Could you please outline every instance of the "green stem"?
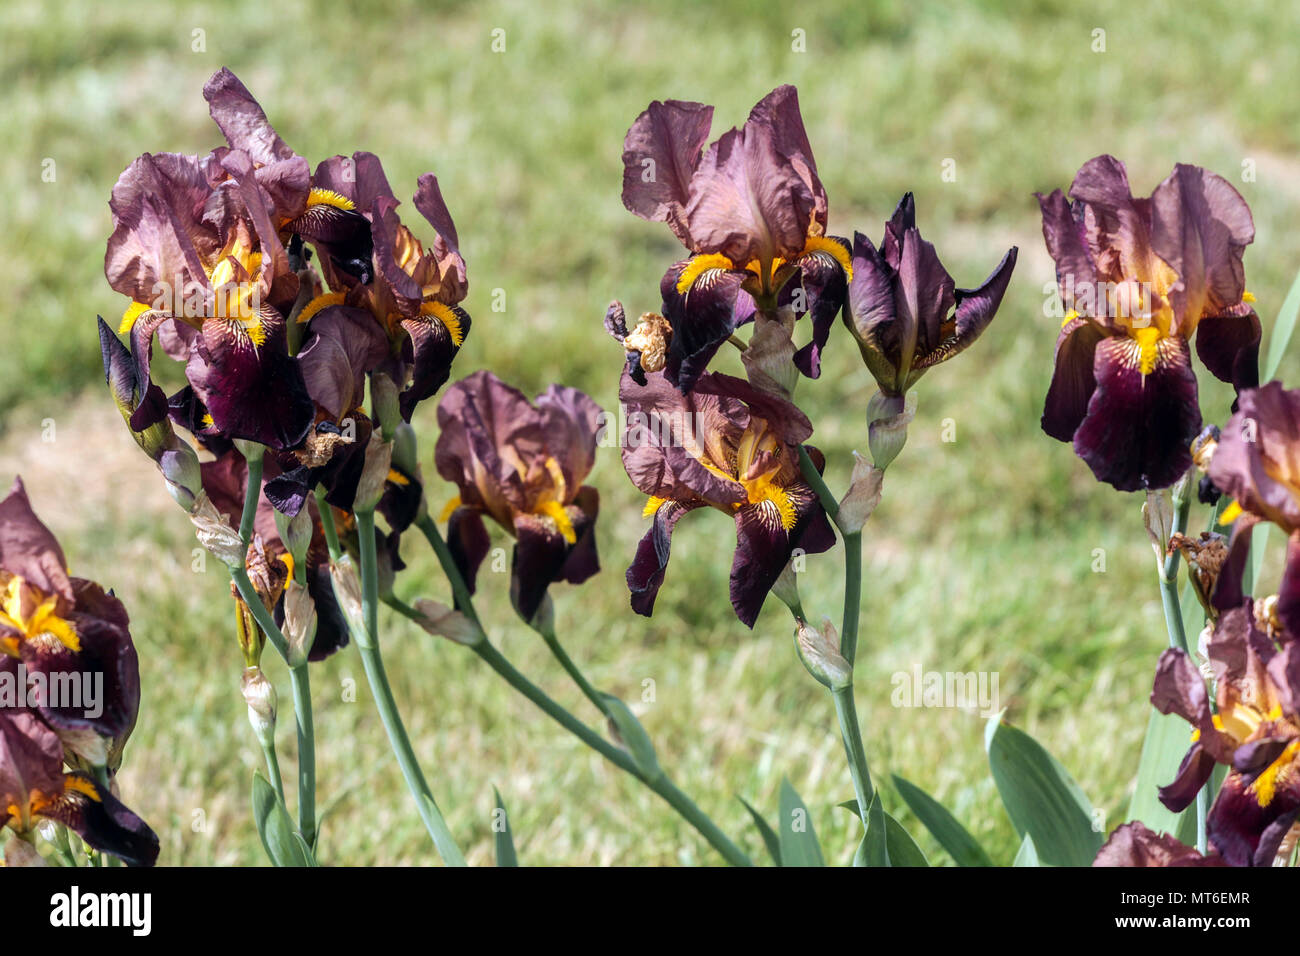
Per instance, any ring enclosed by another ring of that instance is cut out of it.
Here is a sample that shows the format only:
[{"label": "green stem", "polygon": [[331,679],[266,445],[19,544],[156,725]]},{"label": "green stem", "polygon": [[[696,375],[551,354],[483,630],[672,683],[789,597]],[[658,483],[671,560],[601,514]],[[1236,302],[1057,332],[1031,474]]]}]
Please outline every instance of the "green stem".
[{"label": "green stem", "polygon": [[[860,530],[848,531],[838,522],[838,501],[825,483],[804,446],[799,447],[801,472],[804,478],[815,491],[824,509],[835,523],[843,538],[845,549],[845,576],[843,613],[840,637],[840,652],[851,668],[855,664],[860,616],[862,559]],[[853,684],[832,691],[842,739],[864,826],[868,826],[869,802],[873,791],[856,709]]]},{"label": "green stem", "polygon": [[[667,802],[678,814],[698,831],[730,865],[753,866],[752,862],[691,799],[662,772],[650,778],[641,773],[629,755],[594,732],[520,673],[487,638],[486,633],[472,649],[511,686],[584,743],[614,764],[640,781]],[[436,525],[428,515],[416,522],[433,548],[451,585],[457,608],[484,632],[467,587]],[[387,602],[409,617],[419,620],[418,613],[393,598]],[[589,684],[570,659],[576,681],[589,688]],[[603,712],[605,707],[592,688],[588,694]]]},{"label": "green stem", "polygon": [[276,794],[283,805],[287,805],[277,753],[273,741],[262,742],[262,747],[269,775]]},{"label": "green stem", "polygon": [[594,687],[566,652],[555,633],[553,625],[548,625],[535,628],[547,644],[553,655],[591,703],[603,714],[608,716],[608,707],[601,694]]},{"label": "green stem", "polygon": [[298,811],[299,831],[310,848],[315,849],[317,835],[315,814],[316,766],[313,707],[308,663],[304,660],[301,664],[290,669],[294,701],[298,746]]},{"label": "green stem", "polygon": [[[1169,647],[1182,650],[1190,658],[1190,652],[1185,630],[1177,587],[1180,553],[1175,550],[1166,555],[1160,567],[1159,581],[1169,643]],[[1190,477],[1186,477],[1174,486],[1173,497],[1174,520],[1171,535],[1185,533],[1188,523],[1191,499],[1189,493]],[[1208,785],[1201,788],[1196,798],[1197,850],[1203,854],[1207,851]]]},{"label": "green stem", "polygon": [[355,630],[356,640],[370,687],[392,748],[418,810],[444,862],[452,866],[465,866],[465,860],[438,807],[416,758],[393,696],[378,644],[378,570],[375,543],[374,514],[373,510],[356,512],[357,530],[359,541],[364,631]]},{"label": "green stem", "polygon": [[239,530],[241,539],[246,549],[251,539],[256,513],[258,500],[260,493],[264,462],[263,455],[259,454],[252,458],[246,458],[247,468],[247,479],[244,505]]},{"label": "green stem", "polygon": [[859,807],[860,815],[865,826],[873,790],[857,715],[853,689],[850,685],[833,691],[833,695],[842,738]]},{"label": "green stem", "polygon": [[321,522],[329,553],[332,560],[338,560],[342,553],[333,515],[332,508],[326,500],[326,492],[323,486],[319,486],[314,490]]}]

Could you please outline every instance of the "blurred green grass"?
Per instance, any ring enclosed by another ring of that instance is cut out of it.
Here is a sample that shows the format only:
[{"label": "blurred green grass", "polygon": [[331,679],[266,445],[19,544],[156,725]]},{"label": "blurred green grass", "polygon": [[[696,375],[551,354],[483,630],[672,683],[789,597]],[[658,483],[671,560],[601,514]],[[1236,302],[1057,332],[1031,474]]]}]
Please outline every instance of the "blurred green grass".
[{"label": "blurred green grass", "polygon": [[[360,148],[379,153],[400,196],[427,170],[437,172],[470,264],[472,332],[454,374],[486,366],[533,394],[555,380],[580,387],[613,410],[621,356],[599,326],[608,300],[620,297],[633,314],[657,307],[657,278],[680,250],[666,229],[628,215],[619,199],[621,136],[651,98],[714,102],[720,133],[777,83],[794,82],[831,204],[832,232],[878,234],[901,193],[915,191],[921,226],[961,285],[978,283],[1012,243],[1022,260],[999,317],[972,351],[921,381],[919,414],[868,531],[858,698],[874,776],[900,773],[942,798],[1003,863],[1016,845],[987,773],[977,716],[889,705],[894,671],[997,671],[1008,719],[1032,732],[1067,765],[1113,825],[1122,818],[1145,724],[1150,671],[1166,639],[1137,499],[1097,485],[1074,455],[1037,428],[1058,323],[1043,312],[1053,267],[1043,251],[1032,191],[1065,187],[1084,159],[1109,151],[1127,161],[1135,192],[1146,193],[1180,160],[1224,173],[1251,203],[1258,231],[1246,272],[1267,328],[1299,265],[1300,62],[1292,55],[1300,8],[1272,3],[916,3],[767,5],[744,3],[409,4],[385,3],[173,4],[165,17],[137,0],[116,4],[15,2],[0,8],[0,169],[6,209],[0,247],[13,293],[2,305],[0,480],[19,471],[78,572],[116,588],[132,613],[143,668],[144,706],[122,778],[124,795],[161,833],[164,863],[258,863],[263,855],[247,815],[249,772],[261,763],[238,697],[239,665],[223,573],[191,570],[193,537],[104,397],[92,317],[123,308],[101,275],[109,190],[121,169],[140,151],[203,152],[220,141],[199,92],[208,75],[227,64],[254,90],[286,141],[311,160]],[[621,573],[642,530],[639,499],[608,449],[591,477],[604,496],[598,537],[606,570],[582,588],[554,589],[567,644],[597,685],[632,700],[679,783],[756,857],[762,850],[735,793],[774,814],[782,774],[802,792],[833,860],[851,857],[855,821],[833,805],[851,795],[829,699],[796,662],[784,608],[768,606],[752,635],[732,618],[725,596],[731,525],[712,512],[684,522],[654,619],[629,612]],[[715,863],[709,848],[662,805],[545,720],[466,653],[386,616],[385,644],[396,691],[435,791],[473,863],[491,859],[492,783],[503,791],[524,863]],[[314,670],[326,863],[418,863],[433,858],[374,714],[352,650]],[[837,328],[822,380],[800,387],[836,487],[843,487],[872,387],[846,335]],[[594,719],[534,638],[510,617],[504,577],[486,576],[483,613],[517,664],[579,713]],[[808,609],[836,616],[838,550],[811,560],[801,584]],[[411,539],[400,595],[446,597],[427,548]],[[287,782],[294,762],[287,676],[272,666],[284,705],[280,737]],[[1229,392],[1200,376],[1207,419],[1225,417]],[[433,403],[417,414],[426,471],[432,478]],[[452,492],[433,479],[428,490],[435,511]],[[491,52],[492,30],[505,30],[505,52]],[[1092,573],[1095,548],[1105,549],[1106,573]],[[888,789],[886,804],[920,830]],[[955,160],[956,182],[942,180],[944,160]],[[922,835],[932,862],[948,858]],[[1297,380],[1293,355],[1281,377]]]}]

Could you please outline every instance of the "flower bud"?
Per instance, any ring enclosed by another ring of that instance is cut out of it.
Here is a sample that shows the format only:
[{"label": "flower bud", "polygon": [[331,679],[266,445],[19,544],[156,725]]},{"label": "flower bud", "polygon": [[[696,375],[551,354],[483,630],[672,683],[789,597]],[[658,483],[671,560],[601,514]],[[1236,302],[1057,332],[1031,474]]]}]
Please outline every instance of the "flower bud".
[{"label": "flower bud", "polygon": [[391,466],[392,444],[383,440],[378,432],[372,432],[365,453],[365,459],[361,475],[358,481],[353,508],[354,512],[373,511],[382,497],[385,483]]},{"label": "flower bud", "polygon": [[463,645],[473,646],[484,640],[484,634],[467,616],[439,602],[421,597],[414,602],[414,606],[421,616],[419,623],[428,633],[446,638]]},{"label": "flower bud", "polygon": [[245,560],[246,548],[239,534],[218,511],[205,492],[200,491],[190,515],[199,543],[230,568],[243,568]]},{"label": "flower bud", "polygon": [[338,560],[330,562],[330,573],[336,599],[344,615],[356,633],[365,633],[365,624],[362,605],[362,591],[356,564],[349,555],[343,555]]},{"label": "flower bud", "polygon": [[844,533],[859,532],[881,500],[884,469],[878,468],[854,450],[855,462],[848,491],[840,502],[835,521]]},{"label": "flower bud", "polygon": [[254,667],[259,664],[266,640],[266,636],[253,617],[249,607],[232,583],[231,589],[234,599],[236,618],[236,634],[246,667]]},{"label": "flower bud", "polygon": [[793,360],[796,349],[792,340],[793,312],[788,308],[784,308],[773,314],[756,313],[754,321],[755,330],[741,357],[746,369],[750,383],[760,390],[788,398],[793,394],[800,374]]},{"label": "flower bud", "polygon": [[307,588],[290,579],[284,593],[284,609],[283,632],[289,646],[288,663],[291,668],[300,666],[306,661],[316,634],[318,618],[314,602]]},{"label": "flower bud", "polygon": [[248,708],[248,718],[258,740],[265,747],[273,746],[276,721],[277,699],[275,688],[265,677],[259,667],[249,667],[244,670],[241,682],[241,690]]},{"label": "flower bud", "polygon": [[386,441],[392,441],[396,430],[403,422],[400,412],[398,388],[392,377],[382,372],[376,371],[370,375],[370,387],[373,419],[378,425]]},{"label": "flower bud", "polygon": [[822,684],[833,690],[849,686],[852,680],[852,667],[839,651],[838,633],[829,618],[824,618],[821,629],[816,628],[801,619],[797,622],[795,634],[798,653],[801,661],[812,676]]},{"label": "flower bud", "polygon": [[869,449],[875,466],[883,472],[897,456],[906,443],[908,426],[914,417],[916,408],[916,393],[909,393],[905,396],[891,395],[878,390],[868,404],[867,413]]},{"label": "flower bud", "polygon": [[306,567],[306,557],[313,533],[313,526],[308,506],[304,505],[292,519],[277,509],[273,510],[276,527],[281,540],[292,557],[295,569]]},{"label": "flower bud", "polygon": [[1156,556],[1157,565],[1163,577],[1163,565],[1174,523],[1174,512],[1167,489],[1152,490],[1148,488],[1142,508],[1143,520],[1152,546]]},{"label": "flower bud", "polygon": [[[4,846],[4,859],[3,863],[5,867],[46,867],[50,865],[29,840],[25,839],[16,832],[11,832],[9,838]],[[14,821],[16,826],[19,821]]]},{"label": "flower bud", "polygon": [[187,442],[173,435],[171,445],[167,450],[162,451],[158,459],[158,466],[166,482],[167,490],[174,500],[190,514],[194,511],[198,497],[202,490],[200,463],[194,448]]}]

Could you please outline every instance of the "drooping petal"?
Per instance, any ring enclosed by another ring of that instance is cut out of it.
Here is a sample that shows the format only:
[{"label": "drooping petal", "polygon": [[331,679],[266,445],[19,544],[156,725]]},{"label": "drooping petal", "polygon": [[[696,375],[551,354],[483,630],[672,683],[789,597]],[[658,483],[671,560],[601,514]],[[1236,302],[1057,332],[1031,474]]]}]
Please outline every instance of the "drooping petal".
[{"label": "drooping petal", "polygon": [[1097,382],[1085,416],[1073,438],[1075,451],[1090,467],[1097,478],[1123,491],[1164,488],[1176,482],[1191,466],[1190,444],[1202,427],[1196,385],[1186,341],[1174,335],[1160,340],[1153,368],[1145,376],[1140,369],[1140,349],[1137,342],[1121,335],[1103,339],[1095,349],[1094,372]]},{"label": "drooping petal", "polygon": [[1197,354],[1210,372],[1222,381],[1232,384],[1238,391],[1259,386],[1258,354],[1262,332],[1260,321],[1253,308],[1243,304],[1220,315],[1202,318],[1197,327],[1196,337]]},{"label": "drooping petal", "polygon": [[287,355],[283,322],[274,323],[263,314],[262,326],[267,338],[258,346],[228,322],[210,321],[204,323],[203,336],[197,342],[187,370],[189,381],[206,405],[217,428],[230,437],[256,441],[275,449],[295,448],[306,435],[314,420],[315,409],[306,387],[298,359]]},{"label": "drooping petal", "polygon": [[1132,821],[1117,828],[1110,836],[1099,852],[1092,865],[1098,867],[1147,867],[1222,866],[1224,861],[1216,856],[1204,857],[1194,848],[1183,844],[1171,835],[1152,831],[1139,821]]},{"label": "drooping petal", "polygon": [[703,504],[667,500],[655,510],[652,524],[639,543],[633,560],[626,573],[626,580],[631,596],[631,606],[636,613],[646,616],[651,616],[658,592],[663,582],[670,555],[671,536],[679,518]]},{"label": "drooping petal", "polygon": [[1300,789],[1293,773],[1288,781],[1267,795],[1261,793],[1253,776],[1232,772],[1225,778],[1207,819],[1208,838],[1230,866],[1271,866],[1282,839],[1300,813]]},{"label": "drooping petal", "polygon": [[448,521],[447,542],[455,563],[465,581],[471,595],[475,593],[477,571],[490,549],[490,540],[480,512],[470,508],[457,508]]},{"label": "drooping petal", "polygon": [[1180,812],[1191,804],[1195,799],[1197,794],[1210,778],[1217,764],[1213,756],[1198,742],[1191,747],[1183,759],[1173,780],[1170,784],[1159,787],[1158,798],[1163,805],[1174,813]]},{"label": "drooping petal", "polygon": [[723,343],[742,325],[752,320],[754,313],[753,299],[742,288],[748,274],[739,270],[711,269],[702,273],[684,290],[679,290],[683,273],[690,260],[673,264],[660,282],[664,315],[673,329],[666,359],[665,374],[683,393],[691,390]]},{"label": "drooping petal", "polygon": [[66,774],[61,792],[39,805],[38,812],[41,817],[63,824],[76,833],[91,847],[118,857],[129,866],[153,866],[160,850],[158,837],[137,815],[128,809],[110,792],[83,773]]},{"label": "drooping petal", "polygon": [[[794,362],[803,374],[811,378],[819,378],[822,353],[837,315],[842,311],[848,290],[848,278],[839,261],[828,252],[815,252],[799,258],[800,273],[783,287],[779,300],[780,305],[793,305],[793,297],[800,296],[803,308],[795,317],[807,314],[811,319],[813,339],[795,353]],[[833,239],[840,244],[849,252],[847,240]]]},{"label": "drooping petal", "polygon": [[1059,441],[1072,442],[1075,433],[1085,416],[1096,385],[1094,370],[1095,350],[1105,333],[1095,324],[1079,317],[1065,324],[1057,340],[1055,356],[1055,368],[1045,403],[1041,424],[1045,433]]},{"label": "drooping petal", "polygon": [[1018,248],[1013,247],[1006,254],[1001,262],[980,286],[973,289],[954,289],[956,308],[950,324],[946,322],[941,329],[941,340],[937,346],[914,363],[915,370],[926,369],[949,359],[969,347],[980,335],[992,320],[1000,305],[1017,260]]},{"label": "drooping petal", "polygon": [[767,503],[742,505],[736,512],[737,544],[730,575],[730,595],[733,608],[742,623],[752,628],[766,597],[788,563],[796,547],[808,553],[827,549],[834,540],[824,513],[811,488],[801,482],[782,489],[794,509],[795,520],[792,528],[784,528],[780,515]]},{"label": "drooping petal", "polygon": [[[408,336],[412,369],[412,382],[400,395],[400,409],[404,419],[409,421],[417,403],[434,394],[449,378],[452,363],[461,347],[449,326],[436,315],[404,319],[402,325]],[[470,316],[458,306],[446,306],[455,317],[456,331],[462,343],[471,326]]]}]

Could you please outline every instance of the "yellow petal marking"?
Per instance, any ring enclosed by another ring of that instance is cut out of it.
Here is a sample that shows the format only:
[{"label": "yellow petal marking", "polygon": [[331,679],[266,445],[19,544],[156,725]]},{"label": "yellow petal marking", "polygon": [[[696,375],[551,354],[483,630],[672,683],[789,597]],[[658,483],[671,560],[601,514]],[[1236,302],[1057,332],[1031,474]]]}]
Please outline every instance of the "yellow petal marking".
[{"label": "yellow petal marking", "polygon": [[678,279],[675,290],[680,294],[686,294],[703,273],[714,269],[729,270],[734,268],[732,261],[722,254],[714,253],[694,256],[688,262]]},{"label": "yellow petal marking", "polygon": [[464,333],[459,318],[451,307],[441,302],[434,301],[421,303],[420,314],[434,317],[444,325],[450,334],[454,345],[459,348],[464,340]]},{"label": "yellow petal marking", "polygon": [[343,305],[346,293],[340,292],[333,293],[327,293],[317,296],[307,303],[299,314],[296,320],[297,324],[304,324],[308,322],[323,309],[332,306]]}]

